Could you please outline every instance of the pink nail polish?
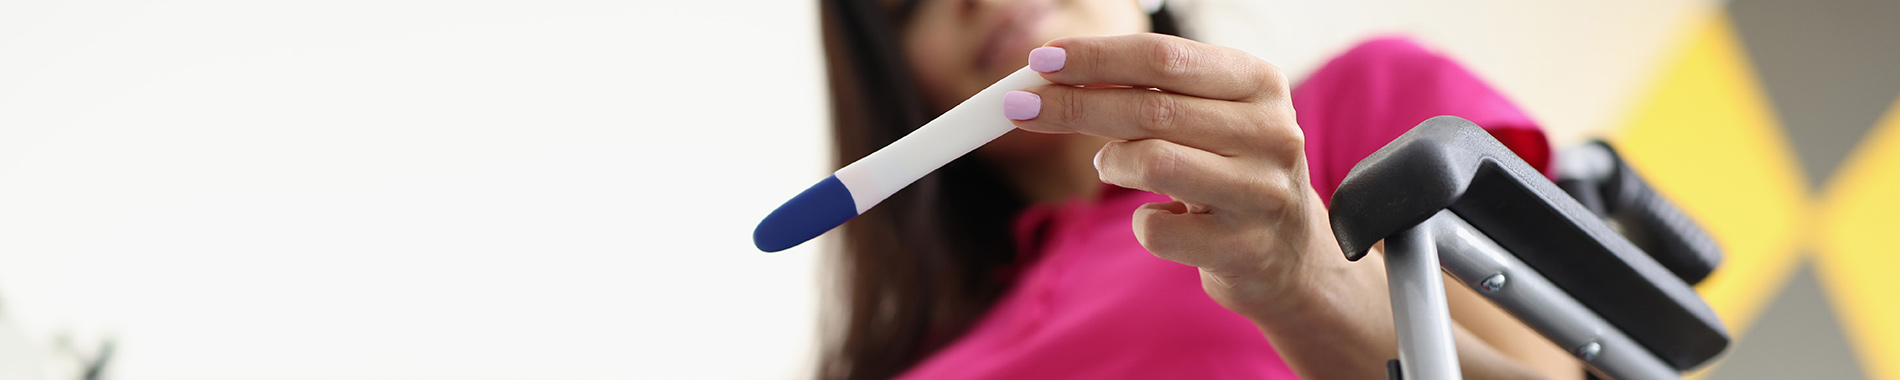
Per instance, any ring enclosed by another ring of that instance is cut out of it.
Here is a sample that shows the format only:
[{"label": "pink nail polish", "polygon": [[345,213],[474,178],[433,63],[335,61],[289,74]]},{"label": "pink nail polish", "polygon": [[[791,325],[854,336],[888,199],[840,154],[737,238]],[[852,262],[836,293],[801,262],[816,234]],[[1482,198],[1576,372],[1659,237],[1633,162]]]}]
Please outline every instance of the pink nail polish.
[{"label": "pink nail polish", "polygon": [[1066,50],[1059,47],[1041,47],[1032,50],[1029,55],[1028,64],[1031,69],[1039,72],[1048,73],[1058,71],[1064,68],[1066,60]]},{"label": "pink nail polish", "polygon": [[1028,120],[1036,118],[1040,112],[1041,99],[1039,95],[1024,91],[1010,91],[1004,95],[1004,113],[1007,118],[1013,120]]}]

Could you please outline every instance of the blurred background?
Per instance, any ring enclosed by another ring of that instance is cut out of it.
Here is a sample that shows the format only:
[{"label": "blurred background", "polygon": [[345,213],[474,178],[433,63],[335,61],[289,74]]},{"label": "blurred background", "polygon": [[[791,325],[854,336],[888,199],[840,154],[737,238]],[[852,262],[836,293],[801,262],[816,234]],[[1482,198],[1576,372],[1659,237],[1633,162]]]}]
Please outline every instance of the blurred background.
[{"label": "blurred background", "polygon": [[[777,254],[757,253],[748,237],[758,218],[832,169],[815,1],[472,1],[0,0],[0,379],[242,379],[803,378],[814,355],[825,239]],[[1900,22],[1900,3],[1887,0],[1429,1],[1168,0],[1197,39],[1247,50],[1301,76],[1356,41],[1383,34],[1410,34],[1471,65],[1545,123],[1559,147],[1607,137],[1728,248],[1728,261],[1700,290],[1739,339],[1725,360],[1697,374],[1711,379],[1900,378],[1900,275],[1900,251],[1887,236],[1900,229]]]}]

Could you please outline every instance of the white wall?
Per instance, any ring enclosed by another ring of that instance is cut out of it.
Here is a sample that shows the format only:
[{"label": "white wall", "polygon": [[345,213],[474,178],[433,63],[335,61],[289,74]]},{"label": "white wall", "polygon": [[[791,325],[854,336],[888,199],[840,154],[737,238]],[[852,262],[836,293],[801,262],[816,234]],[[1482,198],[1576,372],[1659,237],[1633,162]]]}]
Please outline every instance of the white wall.
[{"label": "white wall", "polygon": [[[825,240],[771,256],[752,249],[749,233],[760,216],[825,173],[827,143],[814,1],[456,1],[442,0],[242,1],[15,0],[0,2],[0,374],[71,374],[58,343],[66,335],[86,353],[108,335],[121,343],[113,374],[122,379],[379,378],[791,378],[808,367],[816,318],[815,264]],[[1707,0],[1581,2],[1174,0],[1207,40],[1245,49],[1300,73],[1369,32],[1409,30],[1474,65],[1569,141],[1614,122],[1681,23]]]},{"label": "white wall", "polygon": [[1276,63],[1296,76],[1313,71],[1328,58],[1370,35],[1397,34],[1413,36],[1466,64],[1524,107],[1562,145],[1574,144],[1624,122],[1625,113],[1652,80],[1665,53],[1682,39],[1687,27],[1703,19],[1719,0],[1616,0],[1594,1],[1442,0],[1425,1],[1389,0],[1168,0],[1184,8],[1201,40],[1243,49]]},{"label": "white wall", "polygon": [[[814,3],[801,1],[221,1],[0,1],[0,319],[26,337],[8,343],[54,354],[58,335],[71,334],[85,351],[109,334],[121,341],[114,374],[123,379],[380,378],[787,378],[806,364],[815,312],[813,272],[817,245],[768,256],[752,249],[749,232],[760,216],[825,173],[824,106]],[[71,373],[58,359],[41,358],[38,373]]]}]

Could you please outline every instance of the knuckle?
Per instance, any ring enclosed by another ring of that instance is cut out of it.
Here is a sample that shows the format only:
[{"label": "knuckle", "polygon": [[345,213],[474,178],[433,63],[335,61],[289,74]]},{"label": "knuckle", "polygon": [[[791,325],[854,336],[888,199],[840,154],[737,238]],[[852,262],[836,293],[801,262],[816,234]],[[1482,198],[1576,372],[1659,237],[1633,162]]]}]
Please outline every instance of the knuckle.
[{"label": "knuckle", "polygon": [[1154,91],[1141,91],[1138,97],[1136,110],[1137,114],[1137,127],[1156,135],[1162,134],[1175,126],[1181,105],[1179,100],[1167,94]]},{"label": "knuckle", "polygon": [[1151,55],[1155,58],[1154,75],[1166,79],[1178,79],[1188,75],[1201,58],[1197,52],[1185,43],[1170,39],[1155,38],[1150,40]]},{"label": "knuckle", "polygon": [[1268,199],[1274,200],[1273,204],[1283,204],[1291,200],[1297,192],[1298,182],[1293,180],[1293,175],[1287,170],[1275,170],[1266,175],[1260,176],[1254,182],[1262,194],[1266,194]]},{"label": "knuckle", "polygon": [[1073,44],[1064,48],[1071,49],[1070,57],[1080,57],[1083,65],[1093,70],[1098,70],[1111,67],[1113,59],[1116,55],[1107,48],[1108,41],[1103,38],[1095,37],[1076,38]]},{"label": "knuckle", "polygon": [[1288,148],[1296,153],[1303,153],[1305,147],[1304,132],[1297,124],[1290,126],[1282,126],[1278,129],[1282,131],[1280,139],[1286,143]]},{"label": "knuckle", "polygon": [[1223,47],[1219,47],[1234,65],[1236,77],[1236,84],[1240,86],[1247,86],[1251,85],[1254,98],[1284,98],[1289,97],[1288,85],[1290,81],[1283,70],[1271,62],[1241,50]]},{"label": "knuckle", "polygon": [[[1174,150],[1150,148],[1145,150],[1140,163],[1138,174],[1145,183],[1158,190],[1171,188],[1170,182],[1182,169],[1184,157]],[[1153,147],[1153,144],[1146,144]]]},{"label": "knuckle", "polygon": [[1253,91],[1255,99],[1283,99],[1291,97],[1287,86],[1288,80],[1283,71],[1271,63],[1255,58],[1256,63],[1253,70]]},{"label": "knuckle", "polygon": [[1283,70],[1270,62],[1256,58],[1258,62],[1257,68],[1258,74],[1264,82],[1263,84],[1272,87],[1280,87],[1289,82]]},{"label": "knuckle", "polygon": [[1073,126],[1078,125],[1082,123],[1087,114],[1087,110],[1086,103],[1081,95],[1076,91],[1065,88],[1055,91],[1059,101],[1055,103],[1061,104],[1061,109],[1057,114],[1058,118],[1064,123]]},{"label": "knuckle", "polygon": [[1286,160],[1304,157],[1305,149],[1305,139],[1304,132],[1296,123],[1275,123],[1267,128],[1270,134],[1268,141],[1275,143],[1270,146],[1273,152],[1279,153],[1281,159]]},{"label": "knuckle", "polygon": [[1247,140],[1246,145],[1259,149],[1265,156],[1282,159],[1292,156],[1303,156],[1305,147],[1305,135],[1290,107],[1275,105],[1289,102],[1275,100],[1256,108],[1249,114],[1252,120],[1243,136]]}]

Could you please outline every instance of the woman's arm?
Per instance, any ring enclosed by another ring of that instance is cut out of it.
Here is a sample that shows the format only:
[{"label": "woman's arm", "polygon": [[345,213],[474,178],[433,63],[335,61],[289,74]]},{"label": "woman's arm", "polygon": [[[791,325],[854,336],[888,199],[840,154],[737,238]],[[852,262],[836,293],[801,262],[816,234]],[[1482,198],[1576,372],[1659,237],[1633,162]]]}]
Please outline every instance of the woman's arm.
[{"label": "woman's arm", "polygon": [[[1149,204],[1136,211],[1134,229],[1143,246],[1161,258],[1199,267],[1206,293],[1226,307],[1254,320],[1301,377],[1349,379],[1383,378],[1385,361],[1396,353],[1383,267],[1375,262],[1348,262],[1335,243],[1325,210],[1309,179],[1302,132],[1297,124],[1286,79],[1274,66],[1243,52],[1169,36],[1146,34],[1138,35],[1057,39],[1032,54],[1032,67],[1056,84],[1034,87],[1005,105],[1021,129],[1047,133],[1081,133],[1116,139],[1099,150],[1094,163],[1103,182],[1173,196],[1174,202]],[[1456,335],[1462,367],[1471,378],[1537,378],[1540,374],[1486,344],[1487,339],[1461,328]]]},{"label": "woman's arm", "polygon": [[[1382,250],[1376,249],[1356,263],[1347,262],[1331,239],[1311,245],[1307,250],[1340,255],[1337,261],[1348,264],[1310,270],[1301,290],[1289,292],[1299,300],[1287,302],[1288,307],[1257,310],[1248,315],[1287,361],[1305,379],[1351,379],[1384,378],[1385,362],[1396,357],[1397,347],[1383,262]],[[1543,339],[1527,328],[1519,330],[1499,329],[1473,330],[1466,327],[1471,321],[1459,318],[1460,314],[1494,312],[1506,319],[1510,318],[1484,300],[1452,296],[1455,346],[1464,376],[1471,379],[1577,379],[1584,375],[1580,368],[1559,349],[1553,358],[1547,352],[1516,352],[1527,343],[1538,343]],[[1204,285],[1215,298],[1230,309],[1252,307],[1247,300],[1271,297],[1250,293],[1274,290],[1243,289],[1246,285],[1213,277],[1204,269]],[[1448,294],[1460,290],[1468,291],[1454,281],[1447,281]],[[1322,212],[1311,217],[1325,220]],[[1495,345],[1500,340],[1514,345]],[[1332,236],[1327,226],[1325,236]]]},{"label": "woman's arm", "polygon": [[1582,379],[1584,375],[1583,365],[1562,348],[1544,338],[1529,327],[1466,286],[1458,285],[1456,279],[1446,275],[1444,279],[1451,318],[1462,328],[1469,331],[1473,336],[1518,362],[1526,365],[1550,379]]}]

